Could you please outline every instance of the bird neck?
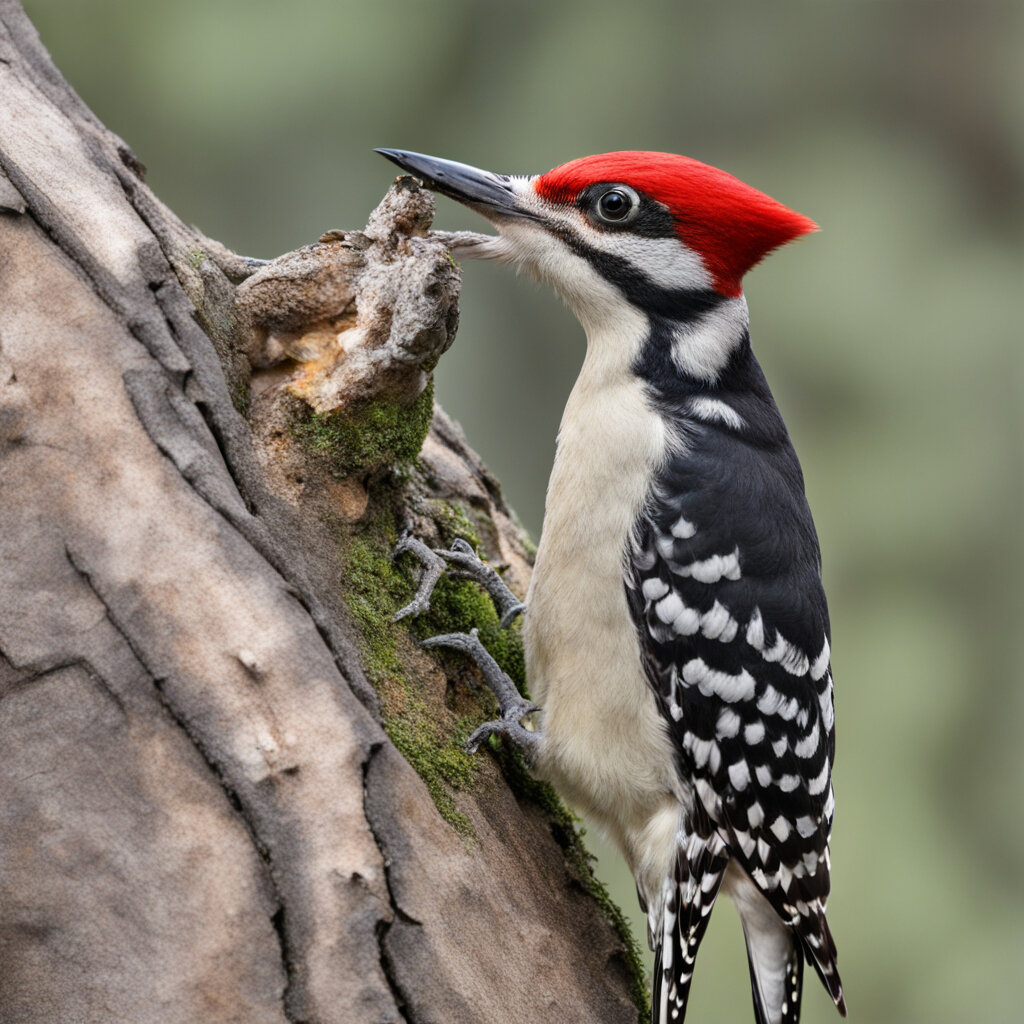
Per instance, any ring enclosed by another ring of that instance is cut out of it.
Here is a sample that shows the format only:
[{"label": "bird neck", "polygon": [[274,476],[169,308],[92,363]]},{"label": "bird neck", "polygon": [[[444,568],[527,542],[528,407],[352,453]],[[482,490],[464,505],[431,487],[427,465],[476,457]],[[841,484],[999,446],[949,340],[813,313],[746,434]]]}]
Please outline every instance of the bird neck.
[{"label": "bird neck", "polygon": [[602,360],[640,379],[651,392],[666,399],[716,391],[732,384],[750,356],[749,316],[745,297],[726,298],[713,292],[680,293],[682,300],[671,307],[644,311],[628,305],[631,315],[623,315],[588,330],[588,360]]}]

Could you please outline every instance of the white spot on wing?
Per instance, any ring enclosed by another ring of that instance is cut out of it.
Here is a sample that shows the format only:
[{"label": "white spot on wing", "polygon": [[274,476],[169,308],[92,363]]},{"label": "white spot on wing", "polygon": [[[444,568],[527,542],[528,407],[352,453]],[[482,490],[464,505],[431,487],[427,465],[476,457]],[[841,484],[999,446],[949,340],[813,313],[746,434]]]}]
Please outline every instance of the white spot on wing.
[{"label": "white spot on wing", "polygon": [[765,714],[774,714],[786,720],[792,720],[797,713],[799,706],[796,698],[787,698],[768,683],[764,692],[757,702],[758,709]]},{"label": "white spot on wing", "polygon": [[696,634],[700,625],[700,615],[696,610],[685,606],[682,611],[673,622],[673,629],[679,634],[683,636],[687,636]]},{"label": "white spot on wing", "polygon": [[794,752],[798,757],[806,759],[810,758],[816,753],[819,743],[819,731],[815,728],[807,735],[799,740],[794,747]]},{"label": "white spot on wing", "polygon": [[717,599],[711,608],[700,617],[700,628],[703,635],[709,639],[718,639],[723,642],[727,643],[732,641],[737,633],[738,625],[729,612]]},{"label": "white spot on wing", "polygon": [[659,600],[669,592],[669,586],[665,581],[656,577],[644,580],[641,589],[643,596],[649,601],[655,601]]},{"label": "white spot on wing", "polygon": [[703,777],[696,780],[696,790],[707,812],[713,817],[717,817],[719,812],[720,802],[718,796],[711,785]]},{"label": "white spot on wing", "polygon": [[831,675],[828,675],[826,688],[819,694],[819,705],[821,710],[823,723],[827,732],[831,731],[834,724],[833,689]]},{"label": "white spot on wing", "polygon": [[739,551],[738,547],[732,552],[725,555],[713,555],[706,559],[697,560],[687,565],[672,564],[672,570],[682,577],[691,577],[701,583],[709,584],[718,582],[722,579],[739,580],[741,576],[739,561]]},{"label": "white spot on wing", "polygon": [[779,663],[783,669],[791,674],[799,676],[806,674],[809,668],[809,662],[806,655],[782,636],[781,632],[776,631],[776,638],[774,644],[769,648],[762,650],[762,656],[766,661]]},{"label": "white spot on wing", "polygon": [[744,790],[750,781],[750,775],[749,768],[745,760],[741,760],[729,766],[728,771],[729,778],[732,785],[736,790]]},{"label": "white spot on wing", "polygon": [[817,830],[816,822],[809,816],[801,816],[796,821],[796,825],[797,831],[802,838],[807,838],[814,834]]},{"label": "white spot on wing", "polygon": [[687,539],[693,537],[697,531],[695,525],[681,516],[671,529],[672,536],[678,539]]},{"label": "white spot on wing", "polygon": [[712,756],[712,752],[718,753],[718,747],[714,740],[701,740],[694,737],[691,742],[690,747],[696,768],[703,768],[708,764]]},{"label": "white spot on wing", "polygon": [[716,725],[716,734],[719,739],[733,738],[738,734],[741,723],[741,719],[734,711],[729,708],[723,708],[719,714]]},{"label": "white spot on wing", "polygon": [[734,836],[745,856],[750,857],[755,848],[755,842],[748,832],[740,830],[734,830]]},{"label": "white spot on wing", "polygon": [[657,603],[654,609],[657,616],[666,625],[672,623],[683,610],[684,608],[683,602],[675,592],[671,592]]},{"label": "white spot on wing", "polygon": [[671,535],[659,534],[656,539],[655,543],[658,551],[663,558],[671,560],[674,552],[674,539]]},{"label": "white spot on wing", "polygon": [[788,837],[792,831],[789,822],[780,815],[771,825],[770,829],[780,842],[784,842]]},{"label": "white spot on wing", "polygon": [[755,745],[759,743],[763,740],[765,733],[765,727],[763,721],[759,720],[748,725],[744,729],[744,740],[749,745]]},{"label": "white spot on wing", "polygon": [[823,677],[828,668],[830,656],[830,647],[827,637],[823,642],[823,648],[810,667],[810,675],[812,680],[817,681]]},{"label": "white spot on wing", "polygon": [[755,692],[755,679],[744,669],[736,676],[717,670],[711,669],[702,659],[698,658],[684,663],[682,675],[684,682],[689,685],[697,685],[701,693],[705,696],[717,695],[729,703],[752,699]]},{"label": "white spot on wing", "polygon": [[697,396],[690,400],[689,405],[690,412],[699,419],[705,422],[715,422],[720,423],[734,430],[740,430],[746,427],[745,421],[734,409],[722,400],[705,396]]},{"label": "white spot on wing", "polygon": [[763,649],[764,643],[764,628],[761,613],[759,608],[755,608],[747,627],[746,638],[747,644],[759,651]]},{"label": "white spot on wing", "polygon": [[810,795],[815,796],[824,792],[829,780],[830,767],[826,759],[818,776],[811,780],[808,784],[807,790]]}]

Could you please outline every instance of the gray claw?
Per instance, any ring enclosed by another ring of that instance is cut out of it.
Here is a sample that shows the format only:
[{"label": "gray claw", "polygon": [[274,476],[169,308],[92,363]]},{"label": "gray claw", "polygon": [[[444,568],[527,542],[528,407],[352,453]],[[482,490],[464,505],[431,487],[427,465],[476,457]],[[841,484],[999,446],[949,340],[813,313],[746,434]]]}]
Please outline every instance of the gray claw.
[{"label": "gray claw", "polygon": [[424,640],[421,645],[426,648],[443,647],[462,651],[470,656],[480,668],[485,684],[491,689],[498,701],[500,711],[503,719],[517,721],[525,715],[537,710],[536,706],[521,696],[511,679],[504,673],[479,639],[477,630],[473,629],[470,633],[460,633],[444,634]]},{"label": "gray claw", "polygon": [[413,600],[395,614],[392,621],[398,621],[407,616],[429,612],[432,593],[448,566],[455,567],[451,574],[455,578],[474,580],[490,594],[499,616],[499,625],[506,629],[526,607],[512,592],[495,569],[481,561],[468,543],[460,538],[453,541],[451,549],[431,549],[425,543],[406,533],[393,551],[393,557],[407,551],[416,555],[424,568]]},{"label": "gray claw", "polygon": [[[489,736],[499,734],[505,736],[521,749],[529,762],[533,761],[540,743],[540,734],[525,727],[520,719],[541,709],[521,695],[513,682],[501,669],[479,639],[477,629],[468,632],[443,634],[422,641],[421,646],[428,649],[441,647],[461,651],[471,657],[479,667],[484,682],[494,694],[498,702],[501,719],[478,726],[467,742],[467,749],[474,753]],[[491,595],[499,614],[501,626],[506,628],[525,606],[515,597],[495,570],[481,561],[468,543],[460,539],[454,541],[450,550],[433,549],[407,533],[395,548],[394,557],[406,551],[416,555],[424,568],[413,600],[395,614],[393,621],[429,610],[431,593],[447,568],[454,577],[475,580]]]},{"label": "gray claw", "polygon": [[528,763],[532,762],[540,744],[540,735],[525,728],[519,721],[503,719],[483,723],[471,735],[466,743],[466,748],[469,753],[476,753],[481,745],[493,735],[501,735],[506,737],[516,745],[525,755]]},{"label": "gray claw", "polygon": [[453,541],[451,550],[436,550],[436,554],[445,559],[448,564],[454,566],[456,570],[452,575],[458,578],[469,579],[478,583],[490,594],[498,612],[501,627],[506,629],[525,608],[525,605],[513,594],[496,570],[482,561],[466,541],[460,538]]},{"label": "gray claw", "polygon": [[393,553],[392,558],[407,551],[416,555],[422,563],[423,570],[414,599],[394,615],[392,621],[396,622],[410,615],[426,613],[430,608],[430,599],[434,589],[446,569],[446,564],[443,558],[437,554],[424,543],[407,533],[400,540]]}]

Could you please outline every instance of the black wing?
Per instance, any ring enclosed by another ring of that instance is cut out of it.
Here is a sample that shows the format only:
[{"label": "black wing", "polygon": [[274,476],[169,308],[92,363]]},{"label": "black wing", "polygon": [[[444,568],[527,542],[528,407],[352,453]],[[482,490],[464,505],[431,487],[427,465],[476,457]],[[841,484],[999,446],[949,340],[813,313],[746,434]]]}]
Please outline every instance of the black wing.
[{"label": "black wing", "polygon": [[799,464],[774,404],[747,408],[735,401],[728,407],[741,418],[718,422],[679,419],[679,445],[662,470],[636,525],[626,592],[649,680],[676,743],[680,772],[740,863],[780,916],[798,932],[833,998],[839,991],[832,943],[824,919],[824,903],[829,891],[828,845],[833,813],[831,766],[835,750],[828,608],[821,583],[819,546],[805,497]]}]

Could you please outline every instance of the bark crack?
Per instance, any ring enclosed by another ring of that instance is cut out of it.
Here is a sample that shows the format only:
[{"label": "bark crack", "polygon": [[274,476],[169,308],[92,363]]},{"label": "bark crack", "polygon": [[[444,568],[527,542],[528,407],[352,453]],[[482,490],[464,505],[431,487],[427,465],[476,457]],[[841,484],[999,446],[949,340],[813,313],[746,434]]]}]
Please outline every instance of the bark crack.
[{"label": "bark crack", "polygon": [[[300,557],[270,532],[259,512],[265,505],[276,509],[275,500],[253,481],[252,467],[247,465],[249,452],[243,454],[241,446],[249,442],[247,425],[231,404],[221,366],[203,329],[191,319],[183,323],[181,310],[174,309],[175,294],[162,286],[153,292],[157,305],[171,335],[191,362],[199,395],[191,398],[181,393],[181,400],[196,409],[221,457],[224,467],[245,514],[218,500],[177,462],[162,440],[159,428],[140,414],[144,429],[200,496],[227,520],[278,574],[294,588],[292,592],[312,621],[344,679],[359,701],[380,722],[380,706],[376,692],[364,678],[353,650],[315,594],[302,569]],[[153,234],[173,273],[163,239],[147,218],[143,207],[135,206],[136,211]],[[197,333],[211,349],[201,356],[182,330]],[[207,369],[207,355],[216,363],[212,369]],[[224,401],[212,401],[211,392],[215,393]]]},{"label": "bark crack", "polygon": [[17,165],[0,151],[0,168],[24,199],[27,207],[25,212],[62,254],[67,257],[99,299],[114,312],[132,335],[158,362],[170,378],[181,384],[191,367],[182,351],[160,332],[153,316],[139,316],[137,298],[126,294],[125,289],[112,273],[94,258],[89,248],[56,206]]},{"label": "bark crack", "polygon": [[264,867],[275,908],[270,920],[278,943],[280,959],[285,977],[285,986],[281,996],[283,1013],[290,1024],[304,1024],[288,1010],[296,977],[293,945],[289,938],[286,917],[286,903],[276,879],[272,854],[259,835],[255,824],[234,784],[165,689],[166,678],[151,667],[128,629],[120,620],[111,603],[97,585],[94,577],[65,543],[65,554],[70,565],[103,607],[108,620],[151,680],[160,705],[175,727],[184,734],[216,781],[246,832]]},{"label": "bark crack", "polygon": [[408,1001],[398,981],[393,960],[387,946],[387,938],[396,918],[415,926],[422,926],[421,922],[404,912],[399,906],[393,890],[391,878],[391,863],[386,847],[386,843],[375,829],[373,820],[367,810],[367,795],[368,777],[373,761],[384,746],[381,741],[370,744],[367,756],[362,765],[364,814],[371,834],[381,854],[385,881],[392,918],[388,920],[382,917],[378,922],[375,930],[378,947],[378,955],[384,977],[392,993],[397,1010],[402,1020],[412,1024],[416,1024],[408,1013]]},{"label": "bark crack", "polygon": [[[340,673],[360,702],[380,721],[379,704],[376,693],[355,667],[358,661],[305,577],[299,557],[285,549],[272,534],[262,519],[250,511],[254,503],[233,467],[232,451],[219,430],[210,404],[185,397],[160,372],[130,371],[124,375],[125,387],[142,427],[153,442],[195,492],[271,566],[312,621]],[[203,423],[220,455],[231,486],[226,486],[210,452],[195,436],[199,423]],[[185,422],[178,410],[195,410],[194,423]]]},{"label": "bark crack", "polygon": [[35,665],[16,662],[0,648],[0,659],[8,665],[14,672],[22,674],[4,685],[0,685],[0,701],[23,689],[31,687],[44,679],[61,671],[78,668],[82,669],[93,683],[112,701],[123,715],[127,718],[127,709],[123,698],[109,683],[103,675],[87,658],[81,657],[62,659],[46,665]]}]

